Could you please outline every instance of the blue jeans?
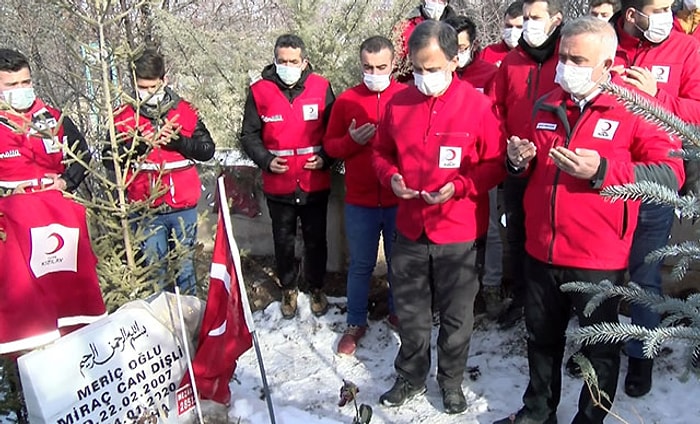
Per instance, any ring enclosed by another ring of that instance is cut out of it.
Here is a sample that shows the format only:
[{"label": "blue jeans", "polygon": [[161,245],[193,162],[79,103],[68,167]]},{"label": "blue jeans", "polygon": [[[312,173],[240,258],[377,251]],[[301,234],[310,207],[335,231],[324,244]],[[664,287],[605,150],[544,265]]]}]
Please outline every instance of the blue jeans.
[{"label": "blue jeans", "polygon": [[[367,306],[371,277],[377,261],[380,234],[383,235],[384,247],[384,253],[388,268],[387,276],[391,274],[390,262],[392,241],[395,225],[397,207],[364,207],[345,204],[345,226],[350,255],[350,264],[347,277],[347,290],[348,308],[347,325],[367,326]],[[393,297],[390,288],[389,293],[389,305],[390,313],[394,314]]]},{"label": "blue jeans", "polygon": [[[651,252],[667,245],[670,235],[674,219],[674,211],[672,207],[664,205],[647,204],[643,203],[640,208],[637,227],[635,231],[629,259],[629,269],[631,281],[637,284],[643,289],[660,295],[662,291],[661,269],[662,263],[658,261],[653,263],[646,263],[645,258]],[[660,322],[659,314],[644,306],[633,304],[631,308],[632,323],[648,328],[656,328]],[[645,358],[642,347],[642,342],[637,340],[627,341],[626,350],[629,356],[635,358]]]},{"label": "blue jeans", "polygon": [[172,285],[163,280],[168,262],[163,260],[170,250],[175,248],[175,239],[185,248],[179,259],[179,268],[176,279],[176,283],[182,294],[194,295],[196,291],[196,282],[194,270],[194,247],[197,231],[197,212],[195,207],[162,214],[155,214],[147,220],[144,232],[146,238],[143,243],[143,251],[148,264],[161,263],[159,286],[164,289],[172,289]]}]

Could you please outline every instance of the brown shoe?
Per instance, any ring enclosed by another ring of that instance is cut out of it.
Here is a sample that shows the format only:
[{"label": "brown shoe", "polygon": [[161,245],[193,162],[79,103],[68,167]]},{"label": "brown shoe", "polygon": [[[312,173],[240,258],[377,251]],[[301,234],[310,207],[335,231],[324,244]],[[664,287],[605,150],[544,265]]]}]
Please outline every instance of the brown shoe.
[{"label": "brown shoe", "polygon": [[323,293],[321,289],[314,289],[311,291],[310,302],[310,307],[313,314],[318,317],[325,315],[329,308],[329,304],[325,294]]},{"label": "brown shoe", "polygon": [[337,349],[337,353],[340,355],[353,355],[355,352],[359,341],[364,335],[366,331],[367,327],[363,326],[349,325],[345,331],[338,344]]},{"label": "brown shoe", "polygon": [[281,312],[284,319],[291,319],[295,317],[297,309],[297,301],[298,291],[295,289],[288,290],[283,290],[283,294],[281,304]]}]

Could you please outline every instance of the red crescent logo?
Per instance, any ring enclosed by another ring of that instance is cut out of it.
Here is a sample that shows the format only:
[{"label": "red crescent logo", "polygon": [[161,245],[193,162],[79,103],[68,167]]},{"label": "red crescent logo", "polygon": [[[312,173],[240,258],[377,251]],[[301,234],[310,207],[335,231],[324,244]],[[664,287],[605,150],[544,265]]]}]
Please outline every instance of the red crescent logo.
[{"label": "red crescent logo", "polygon": [[456,157],[456,153],[454,149],[447,149],[447,155],[446,160],[451,161],[455,159]]},{"label": "red crescent logo", "polygon": [[63,238],[59,234],[54,232],[47,237],[47,240],[53,238],[57,241],[57,246],[52,250],[48,252],[44,252],[48,255],[54,254],[58,251],[63,247],[65,243]]},{"label": "red crescent logo", "polygon": [[605,128],[603,128],[603,131],[606,132],[612,129],[612,123],[610,122],[604,122]]}]

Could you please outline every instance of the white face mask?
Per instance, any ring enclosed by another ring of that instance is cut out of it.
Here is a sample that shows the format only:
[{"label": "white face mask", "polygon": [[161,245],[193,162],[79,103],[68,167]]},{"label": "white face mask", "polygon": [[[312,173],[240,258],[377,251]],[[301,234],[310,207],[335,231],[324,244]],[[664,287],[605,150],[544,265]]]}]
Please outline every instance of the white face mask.
[{"label": "white face mask", "polygon": [[683,0],[684,8],[691,11],[697,9],[697,0]]},{"label": "white face mask", "polygon": [[521,36],[523,32],[522,28],[513,27],[508,28],[503,28],[501,36],[503,40],[510,49],[512,49],[516,47]]},{"label": "white face mask", "polygon": [[597,65],[593,67],[583,66],[568,65],[561,62],[558,62],[556,69],[555,83],[559,84],[563,90],[577,97],[581,97],[589,93],[595,88],[597,81],[593,81],[592,78],[593,70],[601,65]]},{"label": "white face mask", "polygon": [[363,81],[367,88],[371,91],[376,92],[380,92],[385,90],[390,84],[390,74],[381,75],[373,74],[364,74]]},{"label": "white face mask", "polygon": [[427,17],[434,20],[438,20],[442,15],[447,5],[436,1],[426,0],[425,4],[423,5],[423,9]]},{"label": "white face mask", "polygon": [[[648,18],[648,29],[643,31],[644,37],[649,41],[656,44],[664,41],[669,36],[673,26],[673,15],[671,11],[662,13],[654,14],[648,16],[639,11],[635,11],[639,14]],[[635,23],[638,29],[641,29]]]},{"label": "white face mask", "polygon": [[160,90],[152,94],[147,90],[145,89],[138,89],[138,94],[141,101],[150,106],[156,106],[163,101],[165,95],[164,91]]},{"label": "white face mask", "polygon": [[440,71],[423,74],[413,72],[414,80],[415,85],[420,92],[427,96],[433,96],[444,91],[449,85],[451,81],[451,72],[448,78],[447,71]]},{"label": "white face mask", "polygon": [[606,17],[602,15],[595,15],[594,17],[599,20],[606,22],[609,22],[610,18],[611,17]]},{"label": "white face mask", "polygon": [[290,86],[296,83],[300,79],[302,72],[301,67],[292,66],[288,66],[275,63],[276,69],[276,73],[285,84]]},{"label": "white face mask", "polygon": [[527,44],[535,48],[540,46],[546,42],[549,36],[545,30],[546,24],[546,20],[539,20],[527,19],[523,24],[523,37]]},{"label": "white face mask", "polygon": [[459,68],[463,68],[472,62],[472,47],[470,46],[469,48],[462,52],[458,52],[458,64]]},{"label": "white face mask", "polygon": [[14,110],[21,111],[28,110],[33,104],[36,98],[36,96],[33,87],[27,87],[23,88],[16,88],[3,91],[2,94],[4,99]]}]

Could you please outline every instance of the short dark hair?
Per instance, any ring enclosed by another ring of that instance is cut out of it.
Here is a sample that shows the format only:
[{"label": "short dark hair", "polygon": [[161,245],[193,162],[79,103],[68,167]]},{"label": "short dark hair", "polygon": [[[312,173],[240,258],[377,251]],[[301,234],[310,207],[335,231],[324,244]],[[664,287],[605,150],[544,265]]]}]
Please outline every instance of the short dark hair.
[{"label": "short dark hair", "polygon": [[589,9],[600,6],[606,4],[610,4],[613,8],[613,12],[615,13],[619,11],[621,7],[620,0],[590,0],[589,3]]},{"label": "short dark hair", "polygon": [[532,4],[538,2],[543,2],[547,3],[548,7],[548,12],[550,16],[552,16],[558,13],[563,13],[564,5],[562,0],[523,0],[523,4]]},{"label": "short dark hair", "polygon": [[360,47],[360,52],[365,51],[369,53],[377,53],[384,49],[389,49],[393,57],[394,56],[395,50],[392,42],[387,38],[383,36],[372,36],[363,41]]},{"label": "short dark hair", "polygon": [[431,40],[435,39],[448,60],[452,60],[458,53],[458,49],[457,34],[454,28],[440,21],[430,20],[426,20],[418,25],[410,35],[408,43],[409,55],[429,45]]},{"label": "short dark hair", "polygon": [[474,22],[469,18],[462,15],[454,16],[448,18],[443,22],[454,28],[457,34],[466,31],[469,37],[470,43],[475,43],[476,37],[476,26]]},{"label": "short dark hair", "polygon": [[0,71],[7,72],[17,72],[25,68],[31,70],[28,60],[24,55],[19,52],[15,50],[9,49],[0,49]]},{"label": "short dark hair", "polygon": [[136,78],[150,80],[163,79],[165,75],[165,68],[164,57],[156,49],[148,48],[133,62],[134,66],[134,71]]},{"label": "short dark hair", "polygon": [[510,16],[511,18],[515,18],[519,17],[523,15],[523,2],[521,1],[516,1],[512,3],[506,8],[504,16]]},{"label": "short dark hair", "polygon": [[279,48],[285,48],[300,49],[302,59],[305,59],[307,56],[306,47],[304,42],[299,36],[292,34],[283,34],[276,39],[274,48],[275,54]]},{"label": "short dark hair", "polygon": [[646,6],[652,3],[653,0],[621,0],[621,6],[622,10],[626,10],[630,8],[634,8],[636,10],[640,11]]}]

